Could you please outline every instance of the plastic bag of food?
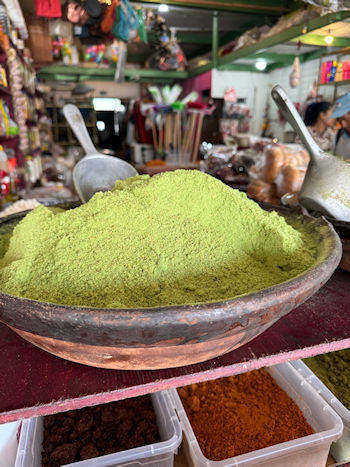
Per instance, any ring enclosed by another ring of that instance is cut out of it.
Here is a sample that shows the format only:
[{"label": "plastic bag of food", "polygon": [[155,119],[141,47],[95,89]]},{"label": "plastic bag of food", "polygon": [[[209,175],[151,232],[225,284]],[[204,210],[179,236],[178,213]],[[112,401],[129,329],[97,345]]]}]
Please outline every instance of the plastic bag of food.
[{"label": "plastic bag of food", "polygon": [[300,191],[306,172],[306,168],[300,167],[299,168],[294,166],[288,165],[283,168],[276,178],[275,182],[277,194],[280,198],[289,193],[292,194],[296,194]]},{"label": "plastic bag of food", "polygon": [[247,191],[247,195],[251,198],[260,201],[277,205],[281,203],[277,195],[276,188],[275,184],[271,184],[260,180],[253,180],[248,184]]},{"label": "plastic bag of food", "polygon": [[300,83],[300,61],[298,56],[296,56],[294,60],[293,65],[292,71],[290,77],[290,86],[293,88],[298,87]]}]

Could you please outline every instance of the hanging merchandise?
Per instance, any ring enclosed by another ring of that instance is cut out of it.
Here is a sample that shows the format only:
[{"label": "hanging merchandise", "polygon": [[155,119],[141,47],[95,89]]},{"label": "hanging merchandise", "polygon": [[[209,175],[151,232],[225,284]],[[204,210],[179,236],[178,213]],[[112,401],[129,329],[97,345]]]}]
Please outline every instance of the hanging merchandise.
[{"label": "hanging merchandise", "polygon": [[115,71],[114,80],[116,82],[123,82],[125,79],[125,71],[127,59],[127,47],[126,43],[122,41],[118,41],[118,59],[116,63],[116,67]]},{"label": "hanging merchandise", "polygon": [[294,59],[292,73],[291,71],[290,80],[290,86],[293,88],[298,87],[300,83],[300,63],[299,56],[296,56]]},{"label": "hanging merchandise", "polygon": [[128,0],[121,0],[119,4],[116,9],[116,15],[114,24],[112,28],[112,33],[114,37],[121,40],[128,41],[129,40],[130,32],[137,29],[139,26],[139,22],[138,17]]},{"label": "hanging merchandise", "polygon": [[224,95],[224,101],[226,102],[230,102],[234,103],[237,102],[237,97],[236,90],[233,88],[229,88],[225,90]]},{"label": "hanging merchandise", "polygon": [[60,19],[56,19],[49,22],[49,32],[50,36],[58,37],[62,37],[70,41],[73,39],[73,30],[72,32],[73,27],[71,23],[64,21]]},{"label": "hanging merchandise", "polygon": [[164,34],[160,37],[158,35],[158,41],[152,45],[156,50],[155,54],[149,59],[148,64],[151,68],[157,68],[163,71],[173,70],[178,71],[184,71],[187,65],[187,61],[185,56],[177,41],[176,36],[176,30],[173,28],[171,28],[170,40],[166,34]]},{"label": "hanging merchandise", "polygon": [[337,11],[350,9],[350,0],[303,0],[304,2],[315,6],[322,7],[325,12],[325,13],[330,12],[335,12]]},{"label": "hanging merchandise", "polygon": [[35,0],[36,15],[39,17],[50,18],[60,18],[62,15],[60,0]]},{"label": "hanging merchandise", "polygon": [[17,55],[15,49],[11,48],[8,54],[8,64],[10,80],[10,85],[14,110],[15,118],[19,128],[20,143],[18,148],[25,154],[29,149],[28,129],[26,123],[26,118],[23,110],[26,106],[25,95],[22,91],[23,87],[23,66]]},{"label": "hanging merchandise", "polygon": [[8,83],[7,78],[6,71],[4,66],[0,64],[0,86],[4,88],[6,88],[8,87]]},{"label": "hanging merchandise", "polygon": [[138,36],[139,40],[145,43],[149,43],[148,42],[147,32],[145,24],[144,17],[145,14],[143,9],[142,8],[138,8],[136,11],[138,18],[139,23],[138,32]]},{"label": "hanging merchandise", "polygon": [[107,46],[105,54],[105,57],[109,60],[115,63],[118,61],[119,57],[120,48],[119,47],[119,41],[115,39],[114,39],[112,43]]},{"label": "hanging merchandise", "polygon": [[119,0],[112,0],[112,2],[108,9],[106,14],[104,18],[101,23],[101,30],[105,33],[107,34],[111,32],[112,27],[115,21],[116,9],[119,3]]},{"label": "hanging merchandise", "polygon": [[2,29],[3,33],[8,36],[9,36],[10,31],[9,24],[9,20],[7,12],[5,7],[1,1],[0,3],[0,22]]},{"label": "hanging merchandise", "polygon": [[101,3],[97,0],[86,0],[82,1],[76,0],[69,0],[64,4],[63,11],[63,18],[75,25],[74,34],[79,37],[81,41],[90,40],[92,36],[94,39],[94,43],[103,42],[106,38],[106,33],[100,28],[105,18],[110,7],[107,3]]},{"label": "hanging merchandise", "polygon": [[4,51],[5,49],[6,53],[10,48],[9,36],[5,34],[4,34],[1,23],[0,26],[0,45]]}]

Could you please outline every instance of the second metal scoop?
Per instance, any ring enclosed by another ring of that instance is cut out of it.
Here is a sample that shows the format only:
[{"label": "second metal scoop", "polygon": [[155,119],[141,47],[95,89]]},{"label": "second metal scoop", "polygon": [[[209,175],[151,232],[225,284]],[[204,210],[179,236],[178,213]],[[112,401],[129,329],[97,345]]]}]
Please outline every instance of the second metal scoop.
[{"label": "second metal scoop", "polygon": [[295,107],[283,89],[278,85],[272,89],[271,94],[276,104],[283,114],[286,119],[294,129],[309,153],[310,160],[303,183],[301,190],[298,196],[299,201],[306,209],[318,211],[339,220],[350,222],[350,164],[333,155],[327,153],[320,149],[311,136]]},{"label": "second metal scoop", "polygon": [[108,191],[114,187],[116,180],[121,180],[138,175],[138,173],[134,167],[121,159],[99,153],[93,145],[82,116],[78,108],[72,104],[68,104],[63,107],[64,115],[84,150],[86,154],[76,165],[73,170],[73,182],[79,197],[84,204],[97,192],[102,191]]}]

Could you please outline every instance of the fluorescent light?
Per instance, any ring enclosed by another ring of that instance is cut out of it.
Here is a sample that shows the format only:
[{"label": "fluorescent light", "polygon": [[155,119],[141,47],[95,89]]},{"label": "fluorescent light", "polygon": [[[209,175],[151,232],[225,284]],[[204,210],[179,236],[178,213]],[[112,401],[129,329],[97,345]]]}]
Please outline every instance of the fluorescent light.
[{"label": "fluorescent light", "polygon": [[255,66],[259,71],[263,71],[265,70],[267,66],[267,62],[263,59],[258,59],[255,64]]},{"label": "fluorescent light", "polygon": [[114,98],[93,98],[93,104],[95,111],[117,111],[121,105],[121,103],[120,99]]},{"label": "fluorescent light", "polygon": [[161,12],[168,12],[169,9],[167,4],[160,4],[158,8],[158,11]]},{"label": "fluorescent light", "polygon": [[333,43],[334,39],[334,37],[333,36],[329,34],[329,36],[328,34],[325,38],[325,42],[329,45],[331,45]]}]

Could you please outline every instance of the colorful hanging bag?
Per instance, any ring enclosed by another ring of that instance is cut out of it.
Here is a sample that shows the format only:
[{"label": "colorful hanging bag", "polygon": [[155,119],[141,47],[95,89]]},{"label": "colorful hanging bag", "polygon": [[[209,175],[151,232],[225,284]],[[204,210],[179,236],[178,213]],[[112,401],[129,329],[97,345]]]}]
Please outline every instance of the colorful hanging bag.
[{"label": "colorful hanging bag", "polygon": [[120,4],[116,7],[116,19],[112,28],[112,34],[117,38],[121,40],[128,41],[129,35],[130,30],[136,30],[139,26],[139,22],[138,17],[128,0],[121,0]]}]

